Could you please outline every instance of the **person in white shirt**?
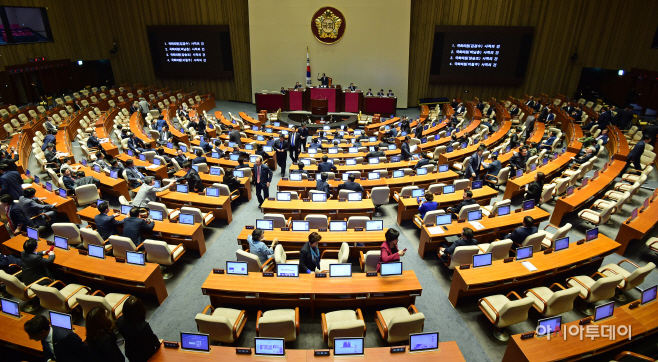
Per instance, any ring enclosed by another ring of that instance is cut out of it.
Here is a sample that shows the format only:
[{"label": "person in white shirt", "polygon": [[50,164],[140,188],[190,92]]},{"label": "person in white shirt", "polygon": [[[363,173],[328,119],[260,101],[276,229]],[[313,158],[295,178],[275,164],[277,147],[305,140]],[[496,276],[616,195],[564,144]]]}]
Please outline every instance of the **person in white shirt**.
[{"label": "person in white shirt", "polygon": [[133,201],[134,207],[147,208],[149,202],[156,201],[157,199],[157,193],[164,191],[175,185],[177,183],[175,180],[170,184],[166,186],[159,188],[154,187],[154,177],[148,175],[137,193]]}]

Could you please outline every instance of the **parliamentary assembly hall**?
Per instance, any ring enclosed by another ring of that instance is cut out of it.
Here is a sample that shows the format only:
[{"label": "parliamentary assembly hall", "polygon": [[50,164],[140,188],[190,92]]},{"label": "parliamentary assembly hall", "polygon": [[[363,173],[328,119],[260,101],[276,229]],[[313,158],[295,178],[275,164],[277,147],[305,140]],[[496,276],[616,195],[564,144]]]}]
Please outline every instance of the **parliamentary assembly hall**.
[{"label": "parliamentary assembly hall", "polygon": [[658,1],[646,0],[133,0],[4,0],[0,8],[0,362],[350,361],[425,362],[657,361],[658,356],[658,150]]}]

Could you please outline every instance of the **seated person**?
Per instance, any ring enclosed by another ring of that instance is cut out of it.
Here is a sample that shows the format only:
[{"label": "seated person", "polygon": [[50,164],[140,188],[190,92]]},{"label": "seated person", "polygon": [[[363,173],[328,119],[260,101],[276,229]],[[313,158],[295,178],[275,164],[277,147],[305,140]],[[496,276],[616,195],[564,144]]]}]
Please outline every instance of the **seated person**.
[{"label": "seated person", "polygon": [[328,174],[326,172],[322,172],[319,180],[316,180],[316,186],[315,190],[320,191],[324,191],[326,194],[328,199],[331,195],[330,189],[330,185],[331,184],[327,183],[328,178]]},{"label": "seated person", "polygon": [[551,150],[552,148],[553,143],[556,139],[556,133],[553,131],[551,131],[549,137],[541,144],[540,149],[542,149]]},{"label": "seated person", "polygon": [[103,240],[107,240],[110,236],[115,235],[119,235],[118,233],[117,226],[124,224],[124,220],[116,220],[117,213],[110,216],[108,215],[110,210],[108,201],[106,201],[97,206],[99,214],[94,217],[95,222],[97,230]]},{"label": "seated person", "polygon": [[385,152],[381,151],[377,148],[373,151],[371,151],[366,155],[366,159],[372,158],[385,157],[387,157],[386,156]]},{"label": "seated person", "polygon": [[70,169],[64,169],[62,176],[62,178],[65,188],[69,190],[74,190],[76,186],[77,177],[73,175],[73,174]]},{"label": "seated person", "polygon": [[249,253],[257,255],[262,265],[272,256],[274,252],[274,248],[278,244],[278,240],[276,237],[272,242],[269,248],[266,246],[264,241],[265,231],[255,228],[251,234],[247,236],[247,240],[249,245]]},{"label": "seated person", "polygon": [[128,179],[129,187],[132,188],[136,188],[140,186],[144,181],[145,175],[139,171],[138,167],[134,165],[134,162],[131,158],[126,161],[126,169],[125,167],[126,178]]},{"label": "seated person", "polygon": [[363,194],[364,190],[362,186],[358,183],[355,182],[355,175],[354,173],[350,173],[348,177],[348,181],[345,182],[337,186],[339,191],[343,189],[359,192]]},{"label": "seated person", "polygon": [[328,162],[328,156],[323,154],[322,158],[322,162],[321,162],[317,164],[318,170],[318,172],[337,172],[337,167],[332,163]]},{"label": "seated person", "polygon": [[173,143],[173,136],[172,132],[169,131],[169,124],[165,124],[160,132],[159,139],[158,137],[157,143],[161,145],[165,145],[168,143]]},{"label": "seated person", "polygon": [[531,142],[529,148],[528,146],[529,157],[531,157],[537,155],[539,146],[536,142]]},{"label": "seated person", "polygon": [[261,157],[263,161],[267,161],[270,157],[268,153],[263,150],[263,146],[261,144],[257,144],[259,145],[256,145],[256,150],[254,154],[257,155],[261,156]]},{"label": "seated person", "polygon": [[[21,261],[23,265],[22,273],[21,274],[23,283],[27,285],[31,284],[45,277],[53,279],[49,269],[49,266],[53,264],[56,258],[54,250],[49,252],[45,251],[37,252],[38,242],[36,239],[30,238],[24,242],[23,247],[24,250],[21,253]],[[43,285],[47,285],[49,284],[48,280],[41,280],[38,284]],[[43,257],[48,254],[48,259]]]},{"label": "seated person", "polygon": [[46,162],[50,164],[54,164],[54,168],[53,165],[47,165],[47,167],[58,169],[61,167],[61,161],[57,158],[56,153],[54,150],[55,145],[52,143],[48,143],[46,146],[46,151],[44,152],[44,156],[46,160]]},{"label": "seated person", "polygon": [[473,229],[466,227],[462,229],[461,238],[454,242],[449,247],[443,248],[445,247],[440,247],[443,253],[440,258],[442,262],[446,263],[450,263],[450,258],[453,254],[456,248],[462,246],[468,246],[477,245],[477,241],[473,237]]},{"label": "seated person", "polygon": [[385,241],[381,244],[380,249],[381,252],[378,265],[377,266],[377,271],[379,272],[381,268],[381,263],[386,263],[390,262],[399,261],[401,256],[404,256],[406,252],[403,250],[399,251],[397,247],[399,239],[400,234],[398,230],[391,228],[386,231],[385,236]]},{"label": "seated person", "polygon": [[204,154],[202,150],[198,150],[198,148],[195,153],[197,157],[195,158],[191,161],[192,165],[202,163],[206,163],[207,165],[207,160],[204,156]]},{"label": "seated person", "polygon": [[463,207],[470,205],[476,204],[476,201],[472,199],[473,193],[469,190],[465,190],[463,194],[463,201],[461,202],[457,205],[453,207],[448,207],[446,210],[447,213],[451,213],[453,219],[458,219],[459,212],[460,212]]},{"label": "seated person", "polygon": [[576,164],[583,164],[587,162],[595,156],[595,152],[594,154],[595,149],[592,147],[588,147],[586,150],[586,154],[581,157],[572,157],[572,159],[575,163]]},{"label": "seated person", "polygon": [[431,164],[433,160],[429,157],[427,153],[423,151],[422,153],[421,151],[421,158],[416,164],[414,168],[416,171],[424,166]]},{"label": "seated person", "polygon": [[523,220],[523,225],[519,227],[512,231],[512,233],[505,235],[504,239],[510,239],[514,242],[513,248],[517,248],[515,244],[522,244],[525,239],[530,235],[534,234],[538,232],[538,228],[534,226],[534,219],[530,216],[526,216]]},{"label": "seated person", "polygon": [[498,154],[493,154],[489,157],[492,161],[489,163],[483,163],[484,169],[486,173],[484,180],[486,183],[492,186],[497,182],[497,178],[499,173],[502,168],[502,163],[498,159]]},{"label": "seated person", "polygon": [[[38,226],[48,225],[49,228],[53,223],[57,222],[57,217],[58,213],[56,208],[57,202],[51,204],[47,203],[36,197],[35,198],[36,191],[33,187],[29,187],[23,190],[23,196],[20,197],[18,201],[18,206],[23,210],[24,214],[34,222]],[[42,216],[36,217],[44,213],[46,217]]]},{"label": "seated person", "polygon": [[299,161],[297,164],[298,168],[297,170],[293,170],[289,173],[294,174],[303,174],[308,176],[308,172],[305,170],[304,169],[305,164],[303,162]]},{"label": "seated person", "polygon": [[129,217],[124,219],[123,236],[131,239],[135,246],[141,245],[146,238],[143,234],[150,234],[154,228],[155,224],[151,219],[143,219],[139,217],[140,212],[140,208],[134,206],[129,213]]},{"label": "seated person", "polygon": [[431,192],[427,191],[426,193],[425,191],[424,199],[420,201],[419,212],[420,218],[422,219],[424,218],[426,213],[430,211],[433,211],[438,209],[438,203],[433,201],[434,199],[434,194]]},{"label": "seated person", "polygon": [[204,139],[202,140],[200,140],[200,146],[205,153],[211,152],[213,146]]},{"label": "seated person", "polygon": [[172,165],[171,159],[166,153],[164,148],[163,147],[159,147],[156,151],[156,154],[164,159],[167,165]]},{"label": "seated person", "polygon": [[63,174],[64,169],[69,169],[73,174],[73,172],[77,172],[80,168],[82,166],[72,166],[72,161],[71,157],[64,157],[62,160],[62,165],[60,168],[60,174]]},{"label": "seated person", "polygon": [[241,155],[237,160],[238,164],[239,165],[235,166],[235,169],[239,170],[240,169],[248,169],[251,167],[247,164],[244,164],[244,159]]},{"label": "seated person", "polygon": [[321,148],[321,144],[318,139],[319,138],[313,138],[311,143],[308,146],[308,148]]},{"label": "seated person", "polygon": [[318,243],[322,238],[320,234],[316,232],[311,232],[308,237],[308,242],[304,244],[300,251],[299,258],[299,273],[311,273],[320,270],[320,252],[318,248]]}]

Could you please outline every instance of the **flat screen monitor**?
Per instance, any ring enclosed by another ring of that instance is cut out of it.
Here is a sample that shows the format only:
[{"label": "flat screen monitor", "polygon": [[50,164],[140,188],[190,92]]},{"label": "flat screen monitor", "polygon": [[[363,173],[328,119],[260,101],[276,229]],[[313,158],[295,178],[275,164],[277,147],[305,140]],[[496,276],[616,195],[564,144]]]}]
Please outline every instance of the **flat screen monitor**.
[{"label": "flat screen monitor", "polygon": [[250,155],[250,162],[252,163],[256,163],[256,162],[259,158],[259,156],[257,155]]},{"label": "flat screen monitor", "polygon": [[263,150],[266,152],[272,152],[273,150],[272,146],[263,146]]},{"label": "flat screen monitor", "polygon": [[375,137],[370,137],[369,140],[369,142],[376,142],[377,140],[377,138]]},{"label": "flat screen monitor", "polygon": [[221,175],[221,171],[220,167],[211,166],[209,169],[210,175],[220,176]]},{"label": "flat screen monitor", "polygon": [[277,192],[276,196],[276,200],[279,201],[291,201],[291,193],[289,192]]},{"label": "flat screen monitor", "polygon": [[423,197],[425,193],[425,189],[414,189],[412,190],[412,194],[411,196],[415,198],[419,197]]},{"label": "flat screen monitor", "polygon": [[100,166],[96,165],[95,164],[93,168],[95,172],[100,173],[101,171],[101,170]]},{"label": "flat screen monitor", "polygon": [[127,251],[126,252],[126,263],[134,265],[143,266],[145,266],[145,255],[143,252]]},{"label": "flat screen monitor", "polygon": [[266,230],[273,230],[273,220],[257,219],[256,222],[256,227],[257,229]]},{"label": "flat screen monitor", "polygon": [[439,170],[440,174],[442,172],[447,172],[449,170],[449,166],[447,165],[439,165]]},{"label": "flat screen monitor", "polygon": [[299,275],[299,265],[297,264],[277,264],[277,277],[298,277]]},{"label": "flat screen monitor", "polygon": [[55,235],[54,238],[54,243],[55,247],[64,250],[68,250],[69,248],[68,242],[68,238]]},{"label": "flat screen monitor", "polygon": [[482,218],[482,211],[480,210],[476,210],[472,211],[469,211],[467,217],[469,222],[470,221],[474,221],[481,220]]},{"label": "flat screen monitor", "polygon": [[358,148],[356,147],[349,147],[348,150],[349,153],[356,153],[358,152]]},{"label": "flat screen monitor", "polygon": [[39,184],[40,184],[40,180],[39,176],[35,175],[34,176],[34,183]]},{"label": "flat screen monitor", "polygon": [[427,143],[427,139],[428,138],[424,137],[422,138],[421,139],[421,144],[423,144]]},{"label": "flat screen monitor", "polygon": [[401,161],[401,156],[391,156],[390,161],[392,163],[396,163]]},{"label": "flat screen monitor", "polygon": [[173,149],[173,144],[174,143],[168,142],[166,146],[168,147],[166,148]]},{"label": "flat screen monitor", "polygon": [[383,230],[383,220],[368,220],[370,221],[366,221],[366,231],[379,231]]},{"label": "flat screen monitor", "polygon": [[368,163],[371,164],[379,164],[379,158],[377,157],[371,157],[369,158],[368,159]]},{"label": "flat screen monitor", "polygon": [[180,145],[180,149],[183,153],[187,153],[187,147],[183,145]]},{"label": "flat screen monitor", "polygon": [[129,215],[130,211],[132,208],[132,206],[130,205],[121,205],[121,214],[125,215]]},{"label": "flat screen monitor", "polygon": [[649,206],[651,200],[651,196],[649,197],[648,197],[644,200],[643,205],[643,209],[646,210]]},{"label": "flat screen monitor", "polygon": [[248,275],[248,262],[228,261],[226,263],[226,271],[228,275],[235,275],[244,276]]},{"label": "flat screen monitor", "polygon": [[582,182],[581,187],[583,187],[587,186],[588,182],[588,178],[586,177],[582,179]]},{"label": "flat screen monitor", "polygon": [[342,263],[338,264],[330,264],[329,269],[329,276],[332,277],[352,277],[352,265],[348,263]]},{"label": "flat screen monitor", "polygon": [[381,177],[380,176],[379,172],[369,172],[368,175],[368,180],[377,180]]},{"label": "flat screen monitor", "polygon": [[207,189],[206,187],[206,196],[217,197],[219,197],[219,189],[217,188],[208,187]]},{"label": "flat screen monitor", "polygon": [[569,237],[564,237],[566,238],[562,238],[555,241],[555,245],[554,250],[555,252],[567,249],[569,248]]},{"label": "flat screen monitor", "polygon": [[128,150],[126,151],[129,156],[132,157],[134,156],[134,154],[132,150]]},{"label": "flat screen monitor", "polygon": [[347,200],[350,201],[362,201],[362,193],[360,192],[351,192],[347,194]]},{"label": "flat screen monitor", "polygon": [[502,216],[509,215],[510,213],[510,209],[511,209],[510,205],[501,205],[503,206],[499,206],[497,210],[497,216]]},{"label": "flat screen monitor", "polygon": [[146,160],[145,155],[141,154],[139,156],[139,160],[144,161]]},{"label": "flat screen monitor", "polygon": [[392,144],[393,145],[388,145],[388,150],[394,150],[396,149],[396,145]]},{"label": "flat screen monitor", "polygon": [[455,186],[453,185],[447,185],[443,187],[443,194],[448,194],[455,193]]},{"label": "flat screen monitor", "polygon": [[342,232],[347,230],[347,222],[345,221],[331,221],[329,225],[329,230],[332,232]]},{"label": "flat screen monitor", "polygon": [[234,142],[229,142],[228,145],[229,148],[234,148],[238,145]]},{"label": "flat screen monitor", "polygon": [[402,275],[403,271],[403,267],[402,262],[396,262],[380,263],[380,275],[383,276],[397,276]]},{"label": "flat screen monitor", "polygon": [[546,165],[548,162],[548,157],[547,159],[546,157],[542,159],[542,165]]},{"label": "flat screen monitor", "polygon": [[533,209],[535,205],[535,201],[533,200],[527,200],[523,202],[522,207],[522,208],[524,211]]},{"label": "flat screen monitor", "polygon": [[586,242],[588,242],[594,240],[598,238],[598,227],[596,227],[586,231],[586,239],[585,237]]},{"label": "flat screen monitor", "polygon": [[104,247],[95,245],[88,244],[88,255],[96,258],[104,259],[105,257]]},{"label": "flat screen monitor", "polygon": [[454,148],[453,146],[448,146],[446,149],[446,153],[449,153],[453,152]]},{"label": "flat screen monitor", "polygon": [[0,304],[2,312],[10,316],[16,317],[20,317],[20,314],[19,303],[13,301],[8,299],[2,298],[0,298]]},{"label": "flat screen monitor", "polygon": [[469,143],[465,142],[461,144],[461,148],[463,149],[467,147],[469,145],[467,144]]},{"label": "flat screen monitor", "polygon": [[309,230],[309,222],[307,221],[293,220],[292,223],[292,231],[303,231],[308,232]]},{"label": "flat screen monitor", "polygon": [[27,227],[27,237],[32,239],[39,240],[39,234],[38,229],[30,227]]},{"label": "flat screen monitor", "polygon": [[569,186],[568,188],[567,186],[566,194],[567,196],[571,196],[573,194],[574,190],[574,186]]},{"label": "flat screen monitor", "polygon": [[527,246],[525,247],[521,247],[517,248],[516,260],[518,261],[532,258],[533,254],[533,246]]},{"label": "flat screen monitor", "polygon": [[317,149],[315,148],[309,148],[308,151],[309,154],[317,154]]},{"label": "flat screen monitor", "polygon": [[96,203],[96,205],[97,207],[101,205],[102,203],[107,202],[106,200],[98,199]]},{"label": "flat screen monitor", "polygon": [[452,223],[452,219],[450,214],[440,214],[436,216],[436,225],[438,226],[451,224]]},{"label": "flat screen monitor", "polygon": [[154,183],[154,187],[156,188],[160,188],[161,186],[161,181],[159,180],[155,180],[153,181]]},{"label": "flat screen monitor", "polygon": [[110,177],[114,179],[117,179],[118,177],[118,172],[114,170],[111,170],[110,173]]},{"label": "flat screen monitor", "polygon": [[483,186],[483,181],[479,180],[478,180],[471,182],[471,189],[475,190],[476,189],[481,189]]},{"label": "flat screen monitor", "polygon": [[536,170],[537,165],[534,163],[533,162],[530,166],[530,168],[531,172]]},{"label": "flat screen monitor", "polygon": [[394,171],[393,172],[393,178],[397,178],[404,177],[404,171],[402,170],[396,170]]},{"label": "flat screen monitor", "polygon": [[189,351],[204,352],[209,352],[210,350],[209,335],[200,333],[189,333],[181,332],[181,350]]},{"label": "flat screen monitor", "polygon": [[346,173],[342,174],[342,179],[343,181],[347,181],[349,177],[350,174],[349,173]]},{"label": "flat screen monitor", "polygon": [[348,159],[346,159],[346,165],[356,165],[356,159],[352,158]]},{"label": "flat screen monitor", "polygon": [[522,177],[524,172],[522,171],[524,170],[520,169],[516,171],[516,177]]},{"label": "flat screen monitor", "polygon": [[323,130],[330,130],[330,126],[323,126]]},{"label": "flat screen monitor", "polygon": [[235,170],[234,168],[233,172],[233,176],[237,178],[243,178],[244,176],[244,171],[240,170]]},{"label": "flat screen monitor", "polygon": [[416,173],[418,175],[426,175],[428,172],[428,168],[423,167],[418,169],[417,168]]},{"label": "flat screen monitor", "polygon": [[431,332],[429,333],[415,333],[409,335],[409,346],[410,352],[416,352],[438,350],[439,332]]},{"label": "flat screen monitor", "polygon": [[492,253],[486,253],[482,254],[477,254],[473,255],[473,268],[476,268],[490,266],[492,265]]},{"label": "flat screen monitor", "polygon": [[556,160],[558,158],[559,154],[556,152],[554,152],[553,155],[553,160]]},{"label": "flat screen monitor", "polygon": [[651,302],[656,300],[657,296],[658,289],[658,285],[654,285],[654,286],[642,290],[641,294],[641,298],[640,300],[642,305],[644,305]]},{"label": "flat screen monitor", "polygon": [[538,322],[537,333],[537,337],[544,337],[554,333],[561,330],[562,316],[549,317],[551,318],[540,319]]},{"label": "flat screen monitor", "polygon": [[283,338],[269,338],[255,337],[255,356],[270,356],[285,357],[285,343]]},{"label": "flat screen monitor", "polygon": [[300,160],[304,165],[305,166],[310,166],[311,162],[311,160],[309,159],[304,159]]},{"label": "flat screen monitor", "polygon": [[637,219],[638,213],[638,208],[636,208],[638,207],[634,208],[631,214],[630,219],[631,221],[635,219],[636,217]]},{"label": "flat screen monitor", "polygon": [[180,224],[189,225],[194,225],[194,215],[190,214],[181,213],[180,215],[179,213],[179,222]]},{"label": "flat screen monitor", "polygon": [[86,167],[87,165],[87,161],[86,159],[82,159],[81,162],[82,165]]},{"label": "flat screen monitor", "polygon": [[238,160],[240,157],[240,155],[238,154],[231,154],[229,157],[230,160],[233,161],[238,161]]},{"label": "flat screen monitor", "polygon": [[325,202],[327,201],[327,197],[326,193],[315,193],[311,194],[311,200],[314,202]]},{"label": "flat screen monitor", "polygon": [[178,184],[176,186],[176,192],[183,193],[188,193],[188,185],[184,185]]},{"label": "flat screen monitor", "polygon": [[49,311],[50,322],[53,327],[57,327],[65,329],[72,330],[73,329],[72,320],[72,316],[69,314],[61,313],[53,311]]},{"label": "flat screen monitor", "polygon": [[156,221],[163,221],[163,212],[160,210],[156,210],[152,209],[150,210],[149,211],[149,218],[150,218]]},{"label": "flat screen monitor", "polygon": [[290,180],[293,181],[302,181],[302,174],[300,173],[291,173],[290,176]]},{"label": "flat screen monitor", "polygon": [[52,184],[50,182],[46,182],[45,185],[46,190],[50,192],[52,192]]},{"label": "flat screen monitor", "polygon": [[337,154],[338,152],[338,148],[329,148],[328,150],[328,154]]},{"label": "flat screen monitor", "polygon": [[595,307],[594,315],[593,318],[593,322],[596,322],[612,317],[614,313],[614,301],[612,301]]},{"label": "flat screen monitor", "polygon": [[364,355],[364,337],[358,338],[334,338],[334,356],[360,356]]}]

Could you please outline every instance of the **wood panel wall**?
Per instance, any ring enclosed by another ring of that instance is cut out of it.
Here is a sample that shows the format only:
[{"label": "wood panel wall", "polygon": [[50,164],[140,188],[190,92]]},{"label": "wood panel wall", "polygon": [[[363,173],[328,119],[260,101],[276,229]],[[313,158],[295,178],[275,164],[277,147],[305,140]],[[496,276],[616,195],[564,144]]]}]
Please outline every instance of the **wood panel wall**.
[{"label": "wood panel wall", "polygon": [[[110,59],[116,83],[138,83],[173,89],[195,90],[202,94],[214,92],[217,100],[251,101],[250,51],[249,44],[248,9],[246,0],[52,0],[4,0],[3,6],[24,6],[47,7],[54,39],[53,43],[0,46],[0,66],[26,63],[29,57],[45,56],[49,60],[69,58],[74,61],[85,60]],[[159,79],[154,75],[146,31],[146,25],[226,25],[230,26],[233,51],[234,79]],[[115,55],[108,54],[116,40],[120,51]]]},{"label": "wood panel wall", "polygon": [[[559,93],[571,96],[576,89],[582,67],[629,70],[633,67],[643,69],[658,70],[658,50],[649,48],[658,24],[658,1],[652,0],[551,0],[547,1],[529,0],[412,0],[408,106],[415,106],[419,98],[444,96],[471,99],[476,96],[486,99],[490,97],[505,98],[510,95],[519,97],[525,94],[536,95],[542,92],[551,95]],[[531,54],[524,84],[520,86],[477,86],[453,84],[428,83],[434,30],[435,25],[532,26],[536,27]],[[575,63],[568,59],[577,48],[578,59]]]}]

